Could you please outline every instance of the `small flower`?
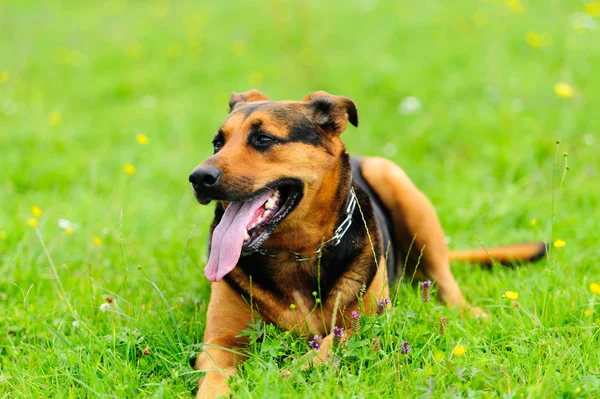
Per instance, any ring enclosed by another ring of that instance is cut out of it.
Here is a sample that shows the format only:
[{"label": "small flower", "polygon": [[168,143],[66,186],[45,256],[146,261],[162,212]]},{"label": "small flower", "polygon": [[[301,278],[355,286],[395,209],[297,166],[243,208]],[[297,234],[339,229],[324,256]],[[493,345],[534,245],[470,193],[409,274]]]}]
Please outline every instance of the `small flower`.
[{"label": "small flower", "polygon": [[150,356],[151,354],[150,348],[151,347],[147,346],[143,349],[142,354],[144,356]]},{"label": "small flower", "polygon": [[112,296],[108,296],[105,298],[105,302],[109,304],[113,304],[114,302],[114,298]]},{"label": "small flower", "polygon": [[361,315],[357,312],[354,309],[351,314],[351,331],[354,333],[359,333],[360,331],[360,321]]},{"label": "small flower", "polygon": [[27,225],[31,226],[30,227],[34,228],[38,227],[39,223],[37,219],[35,218],[28,218],[27,221]]},{"label": "small flower", "polygon": [[69,227],[65,229],[65,233],[68,235],[72,235],[74,231],[72,227]]},{"label": "small flower", "polygon": [[421,111],[422,107],[421,101],[417,97],[413,96],[409,96],[404,98],[398,106],[398,112],[404,115],[413,115],[417,114]]},{"label": "small flower", "polygon": [[10,76],[10,73],[7,71],[1,71],[0,74],[0,83],[5,83],[9,80]]},{"label": "small flower", "polygon": [[57,222],[59,228],[63,229],[72,228],[73,226],[71,222],[67,220],[63,219],[59,219]]},{"label": "small flower", "polygon": [[92,243],[96,246],[100,246],[102,245],[102,241],[99,236],[94,236],[92,239]]},{"label": "small flower", "polygon": [[406,354],[410,353],[411,349],[409,341],[403,341],[401,344],[401,352],[402,354]]},{"label": "small flower", "polygon": [[566,243],[565,241],[561,239],[558,239],[553,242],[554,247],[559,248],[563,247],[567,244]]},{"label": "small flower", "polygon": [[129,175],[133,175],[135,173],[136,169],[132,164],[125,164],[123,169],[125,173]]},{"label": "small flower", "polygon": [[34,205],[31,210],[34,217],[36,218],[40,218],[42,215],[42,211],[38,206]]},{"label": "small flower", "polygon": [[335,326],[334,325],[333,332],[333,338],[332,343],[334,348],[338,347],[340,345],[342,337],[343,337],[344,333],[343,328]]},{"label": "small flower", "polygon": [[137,270],[141,271],[143,268],[143,266],[141,265],[137,265]]},{"label": "small flower", "polygon": [[432,283],[431,280],[429,280],[421,282],[421,296],[422,302],[426,303],[430,302],[431,298],[431,292],[430,288]]},{"label": "small flower", "polygon": [[100,305],[100,310],[103,312],[105,312],[109,310],[110,308],[110,304],[106,302],[105,302]]},{"label": "small flower", "polygon": [[445,317],[441,317],[439,320],[439,333],[440,335],[444,335],[447,328],[447,320]]},{"label": "small flower", "polygon": [[311,342],[310,340],[309,346],[316,351],[318,351],[320,348],[321,347],[319,341],[320,341],[320,337],[317,335],[316,334]]},{"label": "small flower", "polygon": [[138,134],[136,137],[137,142],[141,145],[143,145],[147,144],[149,140],[147,136],[143,134]]},{"label": "small flower", "polygon": [[383,300],[378,300],[378,305],[376,310],[376,314],[380,316],[383,315],[383,314],[385,310],[385,304]]},{"label": "small flower", "polygon": [[453,353],[454,355],[458,357],[459,357],[463,356],[466,352],[467,350],[466,346],[462,345],[458,345],[454,348]]},{"label": "small flower", "polygon": [[6,239],[8,236],[7,232],[5,231],[0,231],[0,240],[6,240]]},{"label": "small flower", "polygon": [[529,222],[530,227],[531,225],[532,227],[537,225],[537,221],[534,217],[534,219],[530,219],[532,220]]},{"label": "small flower", "polygon": [[524,11],[524,7],[520,0],[507,0],[507,5],[510,11],[514,13],[521,13]]},{"label": "small flower", "polygon": [[503,296],[503,298],[506,298],[510,300],[516,300],[519,296],[519,294],[517,292],[513,291],[506,291]]},{"label": "small flower", "polygon": [[295,310],[296,309],[296,305],[294,304],[290,304],[290,306],[289,306],[291,310]]},{"label": "small flower", "polygon": [[600,17],[600,1],[592,1],[594,2],[590,2],[585,5],[585,12],[591,16],[596,17]]},{"label": "small flower", "polygon": [[589,287],[591,292],[595,294],[600,295],[600,284],[594,282],[592,283],[591,283]]},{"label": "small flower", "polygon": [[590,317],[592,313],[590,309],[586,309],[583,314],[584,314],[585,317]]},{"label": "small flower", "polygon": [[554,91],[555,95],[561,98],[569,98],[573,97],[574,93],[574,89],[572,85],[562,82],[558,82],[560,83],[556,83],[554,87]]},{"label": "small flower", "polygon": [[550,41],[548,37],[544,35],[531,31],[526,33],[525,39],[528,45],[535,48],[542,48],[547,47],[550,45]]},{"label": "small flower", "polygon": [[49,117],[49,124],[52,126],[58,126],[62,121],[62,117],[61,113],[57,112],[52,112]]},{"label": "small flower", "polygon": [[371,345],[374,351],[378,352],[381,351],[381,346],[380,339],[378,338],[373,338],[371,341]]},{"label": "small flower", "polygon": [[78,320],[74,320],[72,323],[73,328],[78,328],[80,326],[80,322]]},{"label": "small flower", "polygon": [[581,389],[583,388],[580,387],[576,388],[575,392],[578,393],[579,393],[583,390]]}]

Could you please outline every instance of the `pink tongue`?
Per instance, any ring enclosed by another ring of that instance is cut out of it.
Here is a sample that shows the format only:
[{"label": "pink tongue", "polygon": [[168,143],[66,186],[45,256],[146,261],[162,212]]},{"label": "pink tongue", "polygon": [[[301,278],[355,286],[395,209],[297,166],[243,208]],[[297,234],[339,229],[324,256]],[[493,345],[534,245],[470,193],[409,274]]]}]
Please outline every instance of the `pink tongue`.
[{"label": "pink tongue", "polygon": [[262,207],[273,193],[271,189],[252,200],[245,202],[231,202],[225,211],[220,223],[216,227],[213,232],[209,259],[204,271],[207,278],[212,282],[218,282],[235,267],[240,257],[244,239],[244,233],[247,227],[260,207]]}]

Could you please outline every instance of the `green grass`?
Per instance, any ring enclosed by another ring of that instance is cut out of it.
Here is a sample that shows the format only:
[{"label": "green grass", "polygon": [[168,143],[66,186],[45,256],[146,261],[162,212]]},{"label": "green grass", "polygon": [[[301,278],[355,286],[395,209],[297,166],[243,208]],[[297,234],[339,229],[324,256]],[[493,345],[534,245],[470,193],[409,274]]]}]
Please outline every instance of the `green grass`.
[{"label": "green grass", "polygon": [[[468,265],[454,265],[455,274],[469,300],[491,312],[489,323],[466,318],[436,302],[422,304],[417,287],[401,284],[391,312],[379,318],[363,318],[363,336],[351,339],[338,364],[302,371],[294,361],[308,350],[308,344],[269,326],[255,327],[252,336],[262,335],[263,343],[251,346],[251,356],[231,383],[236,397],[362,397],[600,397],[600,297],[590,292],[589,283],[600,280],[600,151],[599,18],[587,17],[598,29],[573,29],[573,18],[585,18],[583,1],[523,1],[524,11],[514,13],[506,2],[469,0],[450,2],[305,1],[227,2],[172,1],[90,2],[7,0],[0,5],[0,397],[188,397],[198,375],[188,366],[188,358],[200,351],[209,287],[203,273],[212,207],[198,206],[187,184],[187,174],[211,152],[210,139],[226,115],[228,92],[257,87],[276,99],[296,99],[319,89],[352,97],[358,105],[361,127],[349,129],[343,136],[351,152],[366,155],[383,154],[400,164],[435,204],[453,249],[547,239],[567,242],[546,260],[519,268],[484,270]],[[398,113],[398,104],[407,96],[417,96],[424,107],[415,116]],[[524,41],[529,30],[549,37],[549,47],[533,48]],[[557,81],[574,86],[573,98],[559,98],[553,91]],[[37,230],[26,225],[34,204],[43,210]],[[520,293],[518,309],[501,296],[507,289]],[[72,236],[58,227],[58,218],[74,223]],[[410,341],[412,352],[406,356],[397,351],[403,339]],[[438,332],[438,318],[447,317],[449,326],[442,337]],[[109,294],[116,300],[106,313],[99,308]],[[382,353],[369,349],[373,337],[381,339]],[[135,142],[139,132],[150,137],[146,146]],[[452,354],[457,344],[467,347],[463,357]],[[568,152],[569,169],[563,182],[564,152]],[[122,171],[127,162],[137,167],[133,176]],[[283,369],[291,372],[289,379],[279,376]]]}]

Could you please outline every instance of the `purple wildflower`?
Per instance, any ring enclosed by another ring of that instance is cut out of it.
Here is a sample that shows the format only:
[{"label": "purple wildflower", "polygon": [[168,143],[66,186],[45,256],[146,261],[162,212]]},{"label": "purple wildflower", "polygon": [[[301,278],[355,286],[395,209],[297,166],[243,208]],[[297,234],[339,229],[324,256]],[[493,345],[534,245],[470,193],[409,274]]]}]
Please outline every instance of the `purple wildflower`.
[{"label": "purple wildflower", "polygon": [[401,349],[401,353],[404,354],[408,354],[411,350],[410,345],[408,341],[403,341],[401,345],[402,345]]},{"label": "purple wildflower", "polygon": [[354,333],[359,333],[360,331],[360,319],[361,315],[357,312],[354,309],[351,314],[351,331]]},{"label": "purple wildflower", "polygon": [[339,346],[341,342],[342,337],[344,333],[343,328],[335,326],[334,325],[333,332],[333,338],[332,343],[334,347],[334,348]]},{"label": "purple wildflower", "polygon": [[421,296],[422,302],[426,303],[430,302],[431,298],[431,292],[430,288],[432,283],[431,280],[429,280],[421,282]]},{"label": "purple wildflower", "polygon": [[447,327],[447,320],[445,317],[441,317],[439,320],[439,333],[440,335],[444,335]]},{"label": "purple wildflower", "polygon": [[310,340],[309,346],[316,351],[318,351],[320,348],[321,347],[318,341],[320,340],[320,337],[317,335],[316,334],[311,342]]},{"label": "purple wildflower", "polygon": [[376,310],[376,314],[380,316],[383,315],[385,308],[385,304],[383,300],[378,300],[378,305]]}]

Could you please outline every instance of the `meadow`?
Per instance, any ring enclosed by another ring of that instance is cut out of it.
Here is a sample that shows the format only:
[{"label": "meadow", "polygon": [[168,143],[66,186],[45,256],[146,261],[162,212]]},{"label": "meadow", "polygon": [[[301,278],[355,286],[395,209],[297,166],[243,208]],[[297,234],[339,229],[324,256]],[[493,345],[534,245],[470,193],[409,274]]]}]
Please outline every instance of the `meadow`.
[{"label": "meadow", "polygon": [[436,301],[422,302],[418,284],[399,284],[392,309],[379,317],[361,317],[361,331],[330,364],[302,371],[295,360],[310,350],[308,342],[257,322],[245,332],[256,342],[232,383],[235,398],[369,398],[392,397],[455,398],[600,398],[600,83],[600,2],[515,0],[390,2],[371,0],[228,2],[189,1],[131,1],[5,0],[0,3],[0,397],[73,398],[188,397],[200,375],[188,363],[200,351],[210,286],[204,275],[207,233],[214,207],[196,204],[186,178],[191,170],[212,152],[210,140],[227,114],[229,93],[256,87],[275,99],[299,99],[316,89],[351,97],[358,106],[360,125],[342,134],[350,153],[385,156],[400,164],[437,207],[451,249],[546,240],[550,256],[534,264],[488,269],[457,263],[452,268],[468,300],[490,312],[489,321],[467,318]]}]

